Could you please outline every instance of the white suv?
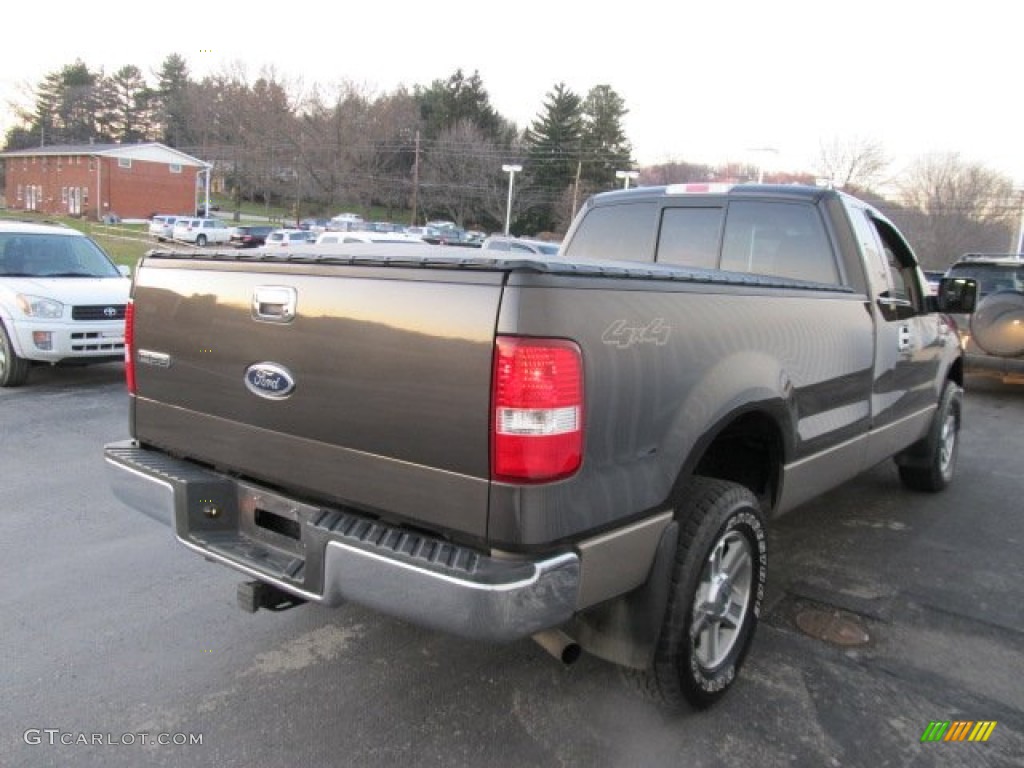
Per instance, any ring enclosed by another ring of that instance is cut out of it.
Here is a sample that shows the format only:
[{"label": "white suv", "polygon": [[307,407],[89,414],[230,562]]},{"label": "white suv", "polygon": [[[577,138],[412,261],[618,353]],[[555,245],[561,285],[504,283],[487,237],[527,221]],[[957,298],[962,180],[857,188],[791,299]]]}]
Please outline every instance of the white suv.
[{"label": "white suv", "polygon": [[12,387],[25,383],[32,362],[105,362],[124,359],[125,313],[131,282],[98,245],[78,231],[64,227],[0,220],[0,387]]},{"label": "white suv", "polygon": [[175,221],[173,229],[173,240],[191,243],[201,247],[211,243],[229,243],[232,229],[218,219],[212,218],[199,218],[181,217]]},{"label": "white suv", "polygon": [[267,235],[263,248],[268,249],[282,248],[309,245],[312,241],[311,236],[309,231],[298,229],[276,229]]},{"label": "white suv", "polygon": [[174,215],[166,215],[160,214],[152,217],[148,228],[149,234],[161,242],[171,238],[173,234],[173,228],[177,219],[182,217]]}]

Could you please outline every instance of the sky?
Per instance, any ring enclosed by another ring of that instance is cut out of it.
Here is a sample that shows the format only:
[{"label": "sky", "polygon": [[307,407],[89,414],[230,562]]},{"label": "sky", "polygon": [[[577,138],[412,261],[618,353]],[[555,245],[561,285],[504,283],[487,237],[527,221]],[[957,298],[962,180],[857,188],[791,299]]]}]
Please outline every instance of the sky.
[{"label": "sky", "polygon": [[495,110],[524,129],[541,113],[546,95],[561,81],[582,97],[594,85],[609,84],[626,102],[624,124],[638,167],[667,162],[762,164],[765,171],[816,172],[822,143],[877,141],[891,161],[889,174],[898,175],[917,159],[932,153],[958,153],[964,161],[982,164],[1024,187],[1020,45],[1024,8],[1014,1],[864,0],[854,3],[831,0],[731,0],[709,3],[638,0],[601,4],[571,0],[467,1],[304,4],[300,6],[177,1],[171,11],[123,0],[108,0],[100,6],[51,0],[43,17],[36,6],[23,2],[3,10],[5,38],[0,47],[0,132],[17,124],[10,104],[31,105],[31,89],[49,73],[79,59],[109,74],[129,63],[151,76],[171,52],[184,56],[194,78],[241,69],[251,80],[269,70],[299,91],[351,82],[375,94],[446,78],[459,68],[468,74],[478,70]]}]

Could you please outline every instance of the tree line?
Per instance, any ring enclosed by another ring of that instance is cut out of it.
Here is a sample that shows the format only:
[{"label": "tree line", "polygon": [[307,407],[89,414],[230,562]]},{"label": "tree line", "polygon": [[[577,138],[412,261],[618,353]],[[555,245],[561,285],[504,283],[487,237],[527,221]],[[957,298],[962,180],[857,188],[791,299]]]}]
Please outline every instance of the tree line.
[{"label": "tree line", "polygon": [[109,76],[79,60],[45,76],[33,91],[34,104],[19,111],[20,123],[6,132],[6,150],[65,144],[160,142],[212,163],[234,200],[282,204],[311,213],[377,205],[413,219],[442,218],[492,231],[504,223],[509,177],[501,165],[522,164],[523,172],[515,177],[514,228],[518,232],[563,231],[575,210],[571,202],[616,185],[615,171],[630,168],[632,148],[621,123],[628,111],[623,100],[609,85],[596,85],[581,97],[562,83],[554,84],[534,122],[523,130],[496,111],[479,74],[456,70],[450,77],[377,95],[350,83],[299,91],[271,71],[251,80],[241,68],[195,80],[181,54],[165,57],[151,84],[136,65],[126,65]]},{"label": "tree line", "polygon": [[[350,83],[301,89],[270,70],[253,79],[240,67],[196,80],[182,55],[170,54],[149,81],[138,67],[125,65],[109,76],[78,60],[46,75],[32,90],[32,103],[18,111],[19,122],[5,137],[6,150],[65,144],[158,141],[212,163],[234,200],[287,206],[302,215],[384,206],[391,218],[417,222],[440,217],[489,231],[503,227],[510,178],[501,165],[518,164],[524,169],[515,176],[511,229],[516,233],[563,232],[587,195],[617,187],[616,171],[633,169],[632,146],[623,129],[626,101],[608,85],[597,85],[581,96],[560,81],[546,94],[535,119],[522,129],[496,111],[479,74],[457,70],[448,77],[379,94]],[[886,212],[909,237],[927,267],[942,268],[963,252],[1012,250],[1024,202],[1008,177],[953,153],[920,157],[895,175],[879,141],[868,139],[838,139],[822,143],[813,173],[769,174],[764,181],[815,183],[819,178],[867,199]],[[713,166],[682,162],[670,162],[639,169],[641,185],[715,180],[740,182],[758,179],[758,168],[748,165]]]}]

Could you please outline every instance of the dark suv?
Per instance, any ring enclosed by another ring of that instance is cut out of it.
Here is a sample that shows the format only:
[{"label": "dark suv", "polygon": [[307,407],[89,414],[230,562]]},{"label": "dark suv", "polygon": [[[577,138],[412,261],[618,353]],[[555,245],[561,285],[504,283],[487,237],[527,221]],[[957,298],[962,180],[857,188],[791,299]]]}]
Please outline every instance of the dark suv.
[{"label": "dark suv", "polygon": [[258,247],[264,244],[267,236],[276,228],[272,226],[239,226],[233,228],[229,241],[232,246],[240,248]]},{"label": "dark suv", "polygon": [[979,290],[979,303],[976,311],[969,319],[956,317],[965,345],[967,371],[1024,383],[1024,254],[994,254],[979,253],[963,255],[949,270],[947,276],[977,279]]}]

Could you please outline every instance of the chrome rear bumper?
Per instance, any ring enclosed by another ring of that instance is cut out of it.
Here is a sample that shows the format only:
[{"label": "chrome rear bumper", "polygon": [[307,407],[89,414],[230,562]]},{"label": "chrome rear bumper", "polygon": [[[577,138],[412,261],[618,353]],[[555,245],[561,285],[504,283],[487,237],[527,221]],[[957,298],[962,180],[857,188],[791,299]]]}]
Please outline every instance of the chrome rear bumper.
[{"label": "chrome rear bumper", "polygon": [[565,623],[574,615],[580,587],[580,561],[575,552],[565,552],[537,559],[507,559],[383,523],[352,510],[314,506],[136,445],[132,440],[106,445],[105,456],[112,488],[122,502],[175,529],[178,539],[192,550],[303,599],[332,607],[349,600],[414,623],[466,637],[495,641],[514,641]]}]

